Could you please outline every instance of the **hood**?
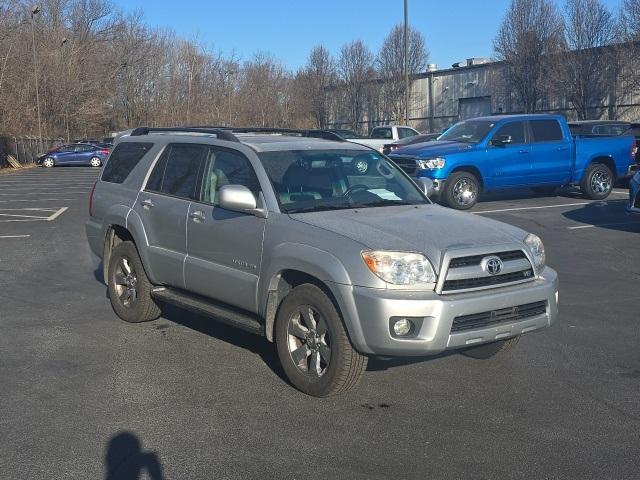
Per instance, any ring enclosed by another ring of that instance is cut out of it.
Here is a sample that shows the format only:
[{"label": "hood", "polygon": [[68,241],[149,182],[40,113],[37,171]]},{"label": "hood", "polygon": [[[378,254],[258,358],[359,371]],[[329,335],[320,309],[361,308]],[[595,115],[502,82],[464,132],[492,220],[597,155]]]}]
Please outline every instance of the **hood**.
[{"label": "hood", "polygon": [[432,158],[438,156],[454,153],[464,152],[475,148],[476,144],[447,141],[430,141],[432,142],[419,143],[406,146],[394,151],[391,157],[396,155],[403,156],[413,156],[423,158]]},{"label": "hood", "polygon": [[342,235],[360,243],[373,250],[417,251],[426,254],[436,269],[439,269],[442,255],[446,250],[489,246],[515,242],[522,244],[527,233],[516,227],[477,215],[457,211],[437,205],[426,205],[418,207],[408,206],[386,207],[293,214],[290,218]]}]

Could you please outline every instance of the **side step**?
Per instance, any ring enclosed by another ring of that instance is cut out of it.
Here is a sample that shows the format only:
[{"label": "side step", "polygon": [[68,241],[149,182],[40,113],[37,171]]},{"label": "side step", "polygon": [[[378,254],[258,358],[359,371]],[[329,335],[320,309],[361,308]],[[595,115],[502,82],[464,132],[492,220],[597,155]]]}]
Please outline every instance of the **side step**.
[{"label": "side step", "polygon": [[265,329],[263,324],[258,320],[258,316],[254,314],[248,313],[230,306],[222,305],[201,297],[166,287],[154,287],[151,292],[152,296],[157,300],[169,303],[186,309],[194,312],[204,314],[212,317],[217,321],[230,325],[261,336],[265,336]]}]

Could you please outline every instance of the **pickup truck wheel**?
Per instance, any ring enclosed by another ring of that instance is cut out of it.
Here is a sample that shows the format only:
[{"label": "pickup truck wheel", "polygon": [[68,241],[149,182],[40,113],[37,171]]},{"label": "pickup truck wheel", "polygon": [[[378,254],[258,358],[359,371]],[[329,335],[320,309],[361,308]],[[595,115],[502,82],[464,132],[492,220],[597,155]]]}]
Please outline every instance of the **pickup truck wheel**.
[{"label": "pickup truck wheel", "polygon": [[595,164],[591,164],[587,169],[581,183],[581,190],[586,197],[593,200],[601,200],[607,198],[611,192],[613,187],[613,174],[610,168],[604,164],[599,163]]},{"label": "pickup truck wheel", "polygon": [[347,390],[356,385],[366,368],[367,357],[357,352],[351,345],[340,315],[330,298],[316,285],[304,284],[293,289],[284,299],[277,313],[275,338],[278,355],[286,376],[296,388],[309,395],[319,397],[327,397]]},{"label": "pickup truck wheel", "polygon": [[488,359],[510,350],[518,343],[520,336],[516,336],[511,338],[464,349],[461,353],[466,356],[477,359]]},{"label": "pickup truck wheel", "polygon": [[467,210],[474,206],[478,200],[480,187],[477,177],[472,173],[464,171],[460,171],[452,173],[447,180],[443,194],[443,199],[449,207],[460,210]]},{"label": "pickup truck wheel", "polygon": [[109,262],[108,275],[108,291],[112,307],[117,315],[122,319],[131,323],[138,323],[153,320],[159,317],[162,312],[151,296],[152,285],[146,275],[135,245],[128,240],[117,245],[111,253]]}]

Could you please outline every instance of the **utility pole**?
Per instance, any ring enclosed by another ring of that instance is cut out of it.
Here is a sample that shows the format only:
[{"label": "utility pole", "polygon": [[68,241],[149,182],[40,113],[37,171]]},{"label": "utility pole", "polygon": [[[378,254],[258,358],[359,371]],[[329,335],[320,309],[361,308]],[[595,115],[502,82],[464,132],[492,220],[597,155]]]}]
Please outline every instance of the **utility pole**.
[{"label": "utility pole", "polygon": [[37,58],[36,52],[35,37],[35,32],[34,19],[35,15],[40,12],[40,6],[33,6],[31,10],[31,18],[32,40],[34,70],[34,72],[36,94],[37,112],[37,116],[39,136],[39,149],[38,153],[41,153],[43,147],[42,140],[41,113],[40,109],[39,92],[39,86]]},{"label": "utility pole", "polygon": [[405,125],[408,125],[409,121],[409,75],[408,68],[409,70],[408,61],[408,0],[404,0],[404,65],[405,87],[405,110],[404,114],[405,118]]},{"label": "utility pole", "polygon": [[227,125],[231,127],[232,119],[232,115],[231,102],[232,96],[233,86],[231,82],[231,76],[237,73],[233,70],[227,70],[224,72],[227,85],[228,105],[228,121]]}]

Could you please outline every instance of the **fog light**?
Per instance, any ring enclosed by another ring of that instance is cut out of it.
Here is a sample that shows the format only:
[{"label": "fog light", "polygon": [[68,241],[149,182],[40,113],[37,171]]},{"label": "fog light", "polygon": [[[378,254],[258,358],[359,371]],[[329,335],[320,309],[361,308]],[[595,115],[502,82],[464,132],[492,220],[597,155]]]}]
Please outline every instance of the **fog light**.
[{"label": "fog light", "polygon": [[396,336],[405,336],[411,333],[412,329],[412,322],[405,318],[403,318],[396,321],[393,325],[393,330]]}]

